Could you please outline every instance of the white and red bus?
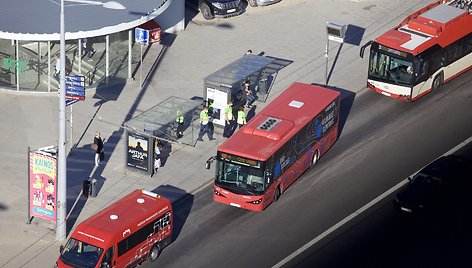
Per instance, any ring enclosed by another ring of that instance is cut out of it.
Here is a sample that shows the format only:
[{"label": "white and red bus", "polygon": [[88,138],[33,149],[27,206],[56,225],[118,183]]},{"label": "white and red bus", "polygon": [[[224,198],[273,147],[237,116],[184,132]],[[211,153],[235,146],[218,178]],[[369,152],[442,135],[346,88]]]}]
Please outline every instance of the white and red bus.
[{"label": "white and red bus", "polygon": [[61,246],[61,253],[56,263],[56,267],[135,267],[148,259],[155,261],[163,248],[170,244],[172,237],[172,206],[169,200],[152,192],[144,190],[136,190],[79,224],[70,237],[64,247]]},{"label": "white and red bus", "polygon": [[262,211],[271,203],[277,200],[282,193],[311,166],[315,165],[317,161],[334,143],[337,139],[340,101],[340,92],[321,87],[296,82],[289,87],[257,114],[244,126],[218,147],[216,158],[216,172],[214,186],[214,200],[224,204],[255,211]]},{"label": "white and red bus", "polygon": [[371,45],[369,61],[367,87],[386,96],[404,101],[414,101],[428,93],[437,89],[443,84],[472,68],[472,0],[454,0],[450,1],[439,1],[431,4],[407,17],[394,29],[390,30],[373,41],[369,42],[361,48],[361,58],[365,50],[366,46]]}]

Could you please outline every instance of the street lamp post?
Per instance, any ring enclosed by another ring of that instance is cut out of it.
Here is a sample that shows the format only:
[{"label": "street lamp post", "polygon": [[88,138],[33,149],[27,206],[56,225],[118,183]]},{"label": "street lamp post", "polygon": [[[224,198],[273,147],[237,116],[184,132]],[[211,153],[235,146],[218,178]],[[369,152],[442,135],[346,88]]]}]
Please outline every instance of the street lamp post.
[{"label": "street lamp post", "polygon": [[66,119],[65,121],[66,114],[65,110],[66,106],[65,87],[65,44],[64,15],[64,0],[61,0],[60,23],[60,74],[59,97],[59,129],[58,152],[58,181],[57,212],[56,235],[56,240],[66,239],[66,228],[67,198],[66,193],[67,187],[66,164],[66,156],[65,152],[66,148]]},{"label": "street lamp post", "polygon": [[[61,0],[60,23],[60,74],[59,97],[59,133],[57,161],[58,165],[57,190],[57,211],[56,234],[56,240],[61,240],[66,238],[67,193],[66,154],[66,101],[65,78],[66,57],[65,52],[65,40],[64,5],[64,0]],[[125,9],[125,7],[119,3],[114,1],[102,2],[98,1],[76,0],[65,0],[71,2],[95,5],[99,5],[109,9]]]}]

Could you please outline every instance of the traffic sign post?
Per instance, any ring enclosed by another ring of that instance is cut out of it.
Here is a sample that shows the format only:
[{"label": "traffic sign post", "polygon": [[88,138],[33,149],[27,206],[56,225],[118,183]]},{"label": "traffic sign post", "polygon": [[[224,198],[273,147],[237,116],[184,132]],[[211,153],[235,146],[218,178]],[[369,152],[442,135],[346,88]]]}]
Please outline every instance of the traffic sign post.
[{"label": "traffic sign post", "polygon": [[330,21],[326,22],[327,34],[327,42],[325,50],[325,85],[329,84],[328,83],[328,58],[329,44],[329,40],[335,41],[336,42],[343,43],[347,26],[344,24],[342,24],[334,22],[328,22]]},{"label": "traffic sign post", "polygon": [[70,139],[71,145],[70,149],[72,150],[73,146],[73,119],[72,104],[76,103],[76,102],[85,100],[85,76],[71,76],[65,75],[65,82],[66,106],[70,106],[70,127],[71,125],[70,134]]},{"label": "traffic sign post", "polygon": [[143,48],[143,44],[148,44],[149,42],[149,31],[145,29],[139,28],[135,28],[135,40],[136,42],[141,44],[140,47],[141,47],[140,64],[140,77],[139,81],[140,89],[142,86],[142,74]]}]

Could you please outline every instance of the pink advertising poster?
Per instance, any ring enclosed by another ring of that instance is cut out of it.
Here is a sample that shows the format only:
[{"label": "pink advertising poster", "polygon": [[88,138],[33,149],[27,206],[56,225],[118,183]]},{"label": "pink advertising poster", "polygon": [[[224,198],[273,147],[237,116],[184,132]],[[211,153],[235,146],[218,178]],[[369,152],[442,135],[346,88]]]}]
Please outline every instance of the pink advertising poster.
[{"label": "pink advertising poster", "polygon": [[54,157],[47,156],[36,152],[30,152],[30,180],[29,184],[30,190],[30,214],[34,217],[40,217],[44,219],[56,222],[56,187],[57,183],[56,160]]}]

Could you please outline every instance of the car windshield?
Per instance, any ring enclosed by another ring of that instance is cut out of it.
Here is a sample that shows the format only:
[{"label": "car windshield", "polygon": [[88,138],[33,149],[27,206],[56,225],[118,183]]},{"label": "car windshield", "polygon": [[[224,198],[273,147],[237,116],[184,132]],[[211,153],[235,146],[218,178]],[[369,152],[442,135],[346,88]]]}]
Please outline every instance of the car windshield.
[{"label": "car windshield", "polygon": [[369,65],[369,78],[379,79],[390,82],[394,84],[411,85],[413,80],[413,63],[394,57],[376,50],[371,50],[370,60]]},{"label": "car windshield", "polygon": [[242,194],[259,195],[263,193],[265,189],[263,174],[261,168],[236,164],[219,160],[218,159],[216,167],[216,173],[215,184],[237,194]]},{"label": "car windshield", "polygon": [[444,180],[440,178],[426,174],[422,173],[419,173],[413,178],[412,182],[413,184],[422,185],[426,185],[432,187],[439,187],[443,185],[444,184]]},{"label": "car windshield", "polygon": [[103,249],[81,241],[73,238],[70,238],[65,246],[63,251],[60,257],[62,261],[66,264],[70,266],[77,267],[82,267],[86,268],[91,267],[96,267],[99,260],[103,251]]}]

